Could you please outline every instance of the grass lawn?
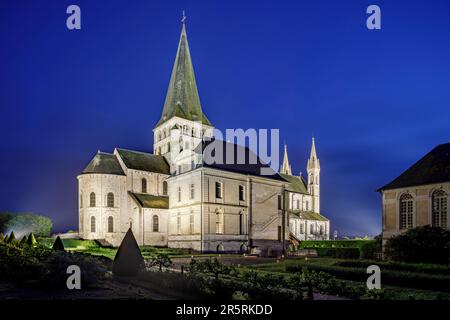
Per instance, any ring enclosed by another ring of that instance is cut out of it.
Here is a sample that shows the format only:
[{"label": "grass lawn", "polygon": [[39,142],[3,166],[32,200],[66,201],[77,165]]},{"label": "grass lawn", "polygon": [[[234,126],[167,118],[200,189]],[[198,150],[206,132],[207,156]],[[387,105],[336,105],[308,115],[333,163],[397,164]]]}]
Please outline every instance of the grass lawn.
[{"label": "grass lawn", "polygon": [[[67,239],[62,239],[64,246],[67,251],[73,251],[91,254],[93,255],[104,256],[112,260],[113,260],[117,251],[117,248],[100,247],[95,241],[91,240]],[[160,254],[165,254],[172,258],[187,258],[192,256],[197,257],[199,256],[204,257],[212,257],[219,256],[216,254],[188,254],[186,250],[173,248],[161,247],[161,248],[149,246],[139,246],[144,259],[150,259]],[[54,238],[41,238],[37,241],[43,245],[51,248],[55,240]]]},{"label": "grass lawn", "polygon": [[[351,273],[345,276],[341,275],[346,273],[341,271],[347,269],[361,273],[365,273],[365,268],[348,268],[338,265],[342,262],[357,261],[361,260],[340,259],[330,258],[311,258],[307,260],[298,258],[281,261],[277,263],[272,263],[250,266],[249,268],[272,273],[292,274],[296,271],[289,271],[290,267],[304,267],[311,270],[318,271],[323,271],[332,274],[338,279],[343,281],[350,286],[358,286],[365,285],[365,281],[361,281],[361,279],[356,280]],[[381,278],[382,288],[394,299],[408,299],[413,296],[416,299],[441,299],[450,300],[450,293],[441,291],[431,290],[425,290],[414,287],[414,282],[406,286],[400,286],[383,283],[383,269],[386,275],[387,272],[395,272],[400,275],[403,272],[396,270],[388,270],[389,265],[384,266],[380,266],[382,271]],[[448,268],[445,267],[441,268],[437,268],[442,274],[436,276],[441,276],[446,277],[448,272]],[[417,265],[411,264],[410,267],[415,267],[419,268],[422,265]],[[367,262],[375,265],[380,262],[377,261]],[[364,275],[366,279],[369,275]],[[434,274],[429,275],[434,277]]]}]

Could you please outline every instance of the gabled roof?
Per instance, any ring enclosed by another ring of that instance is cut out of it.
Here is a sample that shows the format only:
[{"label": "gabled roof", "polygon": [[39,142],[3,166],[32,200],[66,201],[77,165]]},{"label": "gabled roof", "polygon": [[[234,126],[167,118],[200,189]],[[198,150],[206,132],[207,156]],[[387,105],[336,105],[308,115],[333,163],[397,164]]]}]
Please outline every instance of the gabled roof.
[{"label": "gabled roof", "polygon": [[116,150],[123,161],[126,167],[130,169],[151,172],[166,174],[170,174],[170,170],[169,165],[164,157],[160,155],[156,155],[148,153],[141,152],[117,148]]},{"label": "gabled roof", "polygon": [[[270,166],[262,162],[260,158],[247,148],[236,144],[226,142],[214,139],[213,140],[207,141],[202,144],[203,148],[203,166],[206,167],[232,172],[261,177],[277,180],[283,182],[287,182],[277,172],[270,168]],[[233,149],[234,155],[232,163],[226,163],[227,153]],[[215,153],[211,154],[210,150],[223,150],[221,159],[215,159]],[[243,155],[243,164],[237,163],[239,153]],[[269,172],[269,174],[262,174],[262,170],[263,168]],[[256,159],[255,163],[252,163],[251,159]]]},{"label": "gabled roof", "polygon": [[284,174],[280,173],[280,176],[289,182],[289,186],[288,186],[287,190],[295,193],[308,194],[307,188],[303,179],[303,178],[296,176]]},{"label": "gabled roof", "polygon": [[310,211],[290,210],[289,209],[289,213],[301,219],[308,220],[325,221],[329,221],[327,218],[318,213]]},{"label": "gabled roof", "polygon": [[450,143],[440,144],[395,179],[386,185],[377,190],[380,192],[386,190],[414,186],[446,182],[450,182]]},{"label": "gabled roof", "polygon": [[87,166],[82,172],[82,174],[104,174],[121,175],[126,176],[118,160],[115,155],[107,153],[101,152],[99,151],[90,162]]},{"label": "gabled roof", "polygon": [[129,193],[132,197],[141,207],[146,208],[167,209],[169,208],[169,197],[167,196],[158,196],[147,194],[129,192]]},{"label": "gabled roof", "polygon": [[211,126],[211,124],[202,111],[196,83],[195,76],[190,53],[185,26],[184,22],[183,24],[175,61],[173,68],[165,101],[162,114],[157,126],[176,116],[182,118],[193,121],[201,121],[203,124]]}]

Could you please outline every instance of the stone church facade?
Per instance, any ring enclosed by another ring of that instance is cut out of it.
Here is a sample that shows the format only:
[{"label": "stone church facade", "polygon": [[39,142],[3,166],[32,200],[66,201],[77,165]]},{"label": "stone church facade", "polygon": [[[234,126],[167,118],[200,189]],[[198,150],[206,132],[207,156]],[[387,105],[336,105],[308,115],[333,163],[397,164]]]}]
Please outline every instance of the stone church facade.
[{"label": "stone church facade", "polygon": [[307,181],[301,176],[292,175],[286,147],[282,166],[279,173],[272,170],[269,174],[261,175],[261,169],[270,167],[257,158],[257,164],[213,163],[204,160],[206,148],[233,150],[235,155],[241,152],[248,158],[253,153],[247,148],[212,138],[214,128],[201,109],[185,28],[183,23],[178,49],[161,117],[154,129],[154,154],[118,148],[111,153],[98,152],[78,177],[79,193],[79,236],[84,239],[96,239],[105,241],[115,246],[119,245],[127,230],[131,228],[139,245],[165,246],[191,249],[202,252],[248,252],[270,255],[283,253],[288,244],[306,239],[328,239],[330,230],[329,220],[320,214],[320,164],[316,152],[314,138],[307,167]]}]

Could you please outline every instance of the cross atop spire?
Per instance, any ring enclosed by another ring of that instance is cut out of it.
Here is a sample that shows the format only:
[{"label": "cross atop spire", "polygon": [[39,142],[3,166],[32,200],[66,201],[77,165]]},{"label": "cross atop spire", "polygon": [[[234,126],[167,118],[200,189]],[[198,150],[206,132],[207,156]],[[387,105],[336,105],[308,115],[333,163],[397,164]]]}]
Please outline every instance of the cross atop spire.
[{"label": "cross atop spire", "polygon": [[181,21],[184,26],[186,19],[185,11],[183,9],[182,13],[182,17]]}]

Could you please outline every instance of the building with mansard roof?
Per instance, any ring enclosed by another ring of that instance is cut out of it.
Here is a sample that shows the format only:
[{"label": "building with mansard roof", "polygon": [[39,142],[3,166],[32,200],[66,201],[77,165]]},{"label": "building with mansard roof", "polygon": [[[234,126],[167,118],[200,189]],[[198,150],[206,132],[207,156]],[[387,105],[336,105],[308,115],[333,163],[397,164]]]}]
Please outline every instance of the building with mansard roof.
[{"label": "building with mansard roof", "polygon": [[[307,181],[300,176],[293,175],[285,147],[284,159],[280,172],[276,172],[245,147],[213,139],[213,125],[202,111],[184,23],[161,117],[154,129],[153,154],[119,148],[110,153],[98,152],[78,177],[79,191],[79,236],[85,239],[96,239],[118,246],[129,228],[131,228],[139,245],[164,246],[179,248],[188,248],[201,252],[250,252],[265,255],[278,255],[283,253],[288,245],[304,239],[329,239],[329,220],[320,214],[320,166],[316,151],[314,138],[307,167]],[[253,156],[257,159],[256,163],[233,163],[205,161],[204,150],[209,147],[224,149],[223,158],[227,159],[227,152],[242,153],[247,158]]]}]

